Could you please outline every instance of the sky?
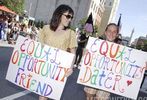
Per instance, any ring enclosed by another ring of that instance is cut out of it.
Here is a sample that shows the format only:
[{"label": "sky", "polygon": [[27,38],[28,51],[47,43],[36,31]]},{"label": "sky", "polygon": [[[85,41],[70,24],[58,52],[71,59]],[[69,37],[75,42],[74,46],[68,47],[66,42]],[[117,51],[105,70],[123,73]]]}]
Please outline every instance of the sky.
[{"label": "sky", "polygon": [[117,13],[116,18],[116,23],[118,20],[121,12],[122,15],[121,20],[122,27],[120,32],[122,35],[123,36],[130,36],[133,29],[134,27],[134,33],[132,39],[133,41],[136,37],[137,38],[140,36],[146,36],[147,34],[147,0],[120,0],[120,2]]}]

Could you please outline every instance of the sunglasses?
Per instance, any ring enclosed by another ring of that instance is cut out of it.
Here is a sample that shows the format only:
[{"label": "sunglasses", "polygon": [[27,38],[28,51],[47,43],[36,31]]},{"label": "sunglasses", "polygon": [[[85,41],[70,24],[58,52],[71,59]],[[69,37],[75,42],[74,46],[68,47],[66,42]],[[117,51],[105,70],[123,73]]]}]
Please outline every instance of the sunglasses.
[{"label": "sunglasses", "polygon": [[73,19],[73,16],[69,15],[62,14],[68,19]]}]

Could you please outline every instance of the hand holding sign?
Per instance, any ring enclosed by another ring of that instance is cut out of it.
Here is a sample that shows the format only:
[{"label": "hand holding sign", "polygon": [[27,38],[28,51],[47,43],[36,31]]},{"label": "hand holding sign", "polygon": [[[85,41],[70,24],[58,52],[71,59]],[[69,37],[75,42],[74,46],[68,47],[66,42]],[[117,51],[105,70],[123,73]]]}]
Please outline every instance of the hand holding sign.
[{"label": "hand holding sign", "polygon": [[73,73],[73,68],[69,68],[66,73],[65,76],[68,77]]}]

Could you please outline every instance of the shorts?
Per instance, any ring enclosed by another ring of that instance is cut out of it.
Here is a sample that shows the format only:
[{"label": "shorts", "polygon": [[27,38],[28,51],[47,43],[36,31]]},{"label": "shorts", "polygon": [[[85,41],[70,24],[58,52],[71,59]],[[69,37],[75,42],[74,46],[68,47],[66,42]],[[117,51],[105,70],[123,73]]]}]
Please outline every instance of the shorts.
[{"label": "shorts", "polygon": [[85,86],[84,91],[89,94],[96,95],[96,99],[97,98],[100,100],[108,100],[110,95],[110,93],[102,90],[96,89],[90,87],[86,87]]}]

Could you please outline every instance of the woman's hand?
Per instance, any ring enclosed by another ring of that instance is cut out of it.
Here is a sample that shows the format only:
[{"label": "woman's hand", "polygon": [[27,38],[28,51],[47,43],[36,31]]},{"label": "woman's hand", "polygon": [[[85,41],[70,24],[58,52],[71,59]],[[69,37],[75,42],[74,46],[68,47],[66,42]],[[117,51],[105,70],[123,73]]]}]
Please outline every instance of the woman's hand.
[{"label": "woman's hand", "polygon": [[68,77],[73,73],[73,69],[71,68],[69,68],[66,73],[65,76]]}]

